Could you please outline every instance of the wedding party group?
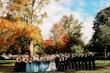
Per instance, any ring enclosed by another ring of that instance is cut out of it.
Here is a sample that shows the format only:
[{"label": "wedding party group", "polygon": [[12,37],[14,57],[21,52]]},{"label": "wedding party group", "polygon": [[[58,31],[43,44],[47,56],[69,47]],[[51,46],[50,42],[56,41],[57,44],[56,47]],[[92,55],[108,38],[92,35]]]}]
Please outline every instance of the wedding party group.
[{"label": "wedding party group", "polygon": [[72,70],[70,71],[77,70],[94,70],[95,68],[95,57],[93,53],[76,54],[72,53],[62,53],[60,54],[54,54],[48,55],[50,54],[44,54],[39,56],[39,55],[32,56],[30,55],[31,56],[25,55],[18,55],[18,57],[16,58],[15,69],[14,67],[14,72],[39,72],[54,71],[65,71]]}]

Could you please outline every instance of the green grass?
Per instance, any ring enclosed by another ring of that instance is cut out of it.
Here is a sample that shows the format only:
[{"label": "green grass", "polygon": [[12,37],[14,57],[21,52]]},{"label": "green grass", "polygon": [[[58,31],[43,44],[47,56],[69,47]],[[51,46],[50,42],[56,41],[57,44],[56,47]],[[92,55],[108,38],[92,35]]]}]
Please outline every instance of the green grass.
[{"label": "green grass", "polygon": [[14,60],[0,60],[0,63],[8,63],[6,62],[14,63],[16,61]]},{"label": "green grass", "polygon": [[14,66],[15,62],[15,60],[0,60],[0,66]]},{"label": "green grass", "polygon": [[106,68],[110,67],[110,60],[105,60],[107,61],[101,60],[96,60],[96,62],[95,63],[97,68],[100,69],[108,69]]},{"label": "green grass", "polygon": [[74,72],[77,73],[110,73],[110,71],[76,71],[78,72]]},{"label": "green grass", "polygon": [[[66,72],[55,72],[57,71],[53,72],[44,72],[47,73],[110,73],[110,60],[105,60],[107,61],[101,60],[96,60],[95,62],[96,66],[96,70],[82,70],[78,71]],[[15,60],[0,60],[0,66],[14,66],[15,62]],[[24,73],[30,73],[28,72],[21,72]],[[7,73],[5,72],[0,72],[1,73]],[[7,72],[10,73],[12,72]],[[39,73],[38,71],[37,73]],[[41,71],[40,73],[42,73]],[[31,73],[32,73],[32,72],[31,71]]]},{"label": "green grass", "polygon": [[96,70],[87,70],[77,71],[74,73],[110,73],[110,60],[105,60],[107,61],[101,60],[96,60],[95,62],[96,66]]}]

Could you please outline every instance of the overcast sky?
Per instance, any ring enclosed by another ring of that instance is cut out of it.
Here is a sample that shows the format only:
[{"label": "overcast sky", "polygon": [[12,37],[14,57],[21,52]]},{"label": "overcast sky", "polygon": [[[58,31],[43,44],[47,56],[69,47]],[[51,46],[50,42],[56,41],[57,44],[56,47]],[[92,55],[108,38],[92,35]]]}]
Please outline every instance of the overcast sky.
[{"label": "overcast sky", "polygon": [[83,26],[82,33],[83,33],[82,40],[87,44],[89,40],[90,40],[92,36],[94,31],[93,32],[92,26],[93,28],[93,22],[96,15],[100,10],[105,8],[110,5],[110,0],[61,0],[57,3],[52,0],[50,0],[51,2],[46,8],[45,6],[44,12],[45,10],[48,14],[48,18],[46,20],[45,18],[44,24],[40,26],[42,35],[44,40],[49,38],[50,31],[49,31],[53,25],[54,23],[59,22],[62,16],[64,15],[68,15],[73,14],[73,16],[81,22],[83,22]]}]

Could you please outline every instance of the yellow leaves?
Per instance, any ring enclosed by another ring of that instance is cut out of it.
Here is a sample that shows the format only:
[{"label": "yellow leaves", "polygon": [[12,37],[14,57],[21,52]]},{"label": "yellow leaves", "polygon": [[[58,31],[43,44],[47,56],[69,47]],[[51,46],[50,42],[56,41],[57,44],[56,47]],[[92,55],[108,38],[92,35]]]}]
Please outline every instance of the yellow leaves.
[{"label": "yellow leaves", "polygon": [[[40,29],[36,26],[36,28],[34,25],[30,24],[28,26],[27,24],[26,30],[28,31],[28,35],[31,37],[32,37],[34,41],[41,42],[42,42],[42,38],[40,33]],[[29,34],[30,34],[31,35],[29,35]]]},{"label": "yellow leaves", "polygon": [[38,19],[37,22],[39,24],[43,24],[43,20],[42,19]]},{"label": "yellow leaves", "polygon": [[28,5],[29,4],[29,0],[15,0],[15,3],[23,5],[21,4],[25,5]]},{"label": "yellow leaves", "polygon": [[29,0],[24,0],[22,1],[24,5],[28,5],[29,4]]},{"label": "yellow leaves", "polygon": [[11,11],[18,10],[19,10],[23,7],[19,4],[14,4],[16,5],[12,5],[10,8]]},{"label": "yellow leaves", "polygon": [[16,3],[21,3],[25,0],[15,0]]},{"label": "yellow leaves", "polygon": [[14,14],[13,19],[20,19],[23,15],[23,13],[19,13],[15,15]]},{"label": "yellow leaves", "polygon": [[38,48],[40,47],[36,46],[33,48],[33,50],[34,54],[38,52]]}]

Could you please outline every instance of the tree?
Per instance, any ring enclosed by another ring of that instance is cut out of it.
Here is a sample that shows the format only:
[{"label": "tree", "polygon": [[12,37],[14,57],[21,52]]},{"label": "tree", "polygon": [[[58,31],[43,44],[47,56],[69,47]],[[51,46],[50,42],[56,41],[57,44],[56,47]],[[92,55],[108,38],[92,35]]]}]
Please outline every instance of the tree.
[{"label": "tree", "polygon": [[104,46],[105,60],[106,58],[107,46],[109,46],[110,44],[110,27],[109,27],[105,25],[102,25],[99,27],[100,31],[99,36],[96,40],[96,42],[99,42],[100,44],[100,45]]},{"label": "tree", "polygon": [[[38,27],[37,26],[35,27],[31,24],[42,24],[43,21],[42,21],[44,17],[47,17],[47,13],[46,12],[42,12],[43,7],[45,7],[49,2],[49,0],[0,0],[0,8],[3,16],[1,16],[1,19],[6,20],[10,20],[7,22],[9,23],[5,22],[0,24],[3,25],[5,23],[5,24],[7,23],[7,26],[11,26],[11,24],[15,24],[11,27],[13,28],[17,26],[18,27],[20,27],[19,30],[20,28],[19,32],[20,30],[19,34],[21,35],[17,35],[18,31],[16,30],[14,30],[16,33],[17,38],[16,39],[17,43],[19,43],[19,46],[13,46],[13,44],[15,41],[14,39],[14,42],[12,44],[10,43],[12,46],[10,47],[8,46],[4,48],[6,48],[17,47],[18,49],[22,48],[22,49],[26,48],[26,43],[30,42],[31,41],[33,40],[34,42],[34,47],[39,46],[37,45],[41,46],[39,48],[40,52],[42,48],[42,40],[40,31]],[[6,27],[7,32],[8,34],[8,30]],[[2,34],[5,36],[6,36],[6,34]],[[3,38],[2,36],[3,39],[2,40],[5,38],[7,37],[5,37]],[[15,35],[12,36],[15,37]],[[29,38],[29,39],[27,38],[28,36]],[[24,25],[19,25],[22,24]],[[3,30],[4,32],[4,27]],[[14,28],[17,29],[19,28]],[[37,30],[37,34],[36,32]],[[31,40],[30,39],[31,37]]]},{"label": "tree", "polygon": [[[109,41],[110,37],[109,33],[110,35],[110,29],[109,31],[110,27],[110,6],[108,7],[103,9],[99,12],[97,14],[95,18],[94,25],[93,30],[94,28],[94,32],[95,31],[93,36],[89,44],[89,50],[96,51],[96,52],[100,52],[100,53],[105,51],[103,50],[107,50],[110,51],[110,50],[109,50],[106,48],[110,46],[109,42],[110,43]],[[99,47],[100,44],[100,49]]]},{"label": "tree", "polygon": [[64,29],[63,24],[62,26],[62,22],[61,22],[54,24],[53,28],[51,30],[51,40],[52,38],[54,45],[55,43],[56,49],[58,49],[63,52],[66,51],[66,47],[68,42],[69,37],[68,34]]},{"label": "tree", "polygon": [[72,13],[70,16],[65,16],[67,15],[63,16],[63,18],[61,20],[63,24],[64,28],[64,30],[68,33],[69,37],[69,41],[68,46],[69,49],[67,50],[70,52],[72,52],[72,47],[75,46],[81,45],[82,49],[84,46],[84,45],[81,39],[81,34],[82,36],[81,31],[82,26],[80,25],[83,23],[81,23],[73,17]]},{"label": "tree", "polygon": [[50,39],[46,39],[45,41],[44,39],[44,46],[45,48],[52,44],[54,42]]},{"label": "tree", "polygon": [[[42,38],[40,33],[40,29],[38,27],[31,24],[26,25],[25,23],[21,21],[17,21],[13,23],[14,22],[10,22],[9,20],[3,18],[2,20],[1,18],[0,25],[0,42],[1,40],[0,45],[0,51],[3,52],[10,52],[14,54],[16,53],[14,52],[19,53],[23,54],[26,50],[29,50],[30,41],[33,41],[34,45],[34,47],[36,47],[38,43],[40,45],[42,42]],[[41,48],[43,47],[41,46],[40,46]],[[36,49],[38,49],[37,47]]]},{"label": "tree", "polygon": [[1,1],[1,3],[0,1],[2,10],[3,8],[7,10],[1,11],[6,14],[7,14],[7,19],[13,21],[15,21],[19,19],[22,21],[28,23],[26,24],[31,24],[29,23],[34,24],[35,23],[36,24],[35,22],[39,23],[38,24],[42,24],[42,19],[45,17],[47,17],[47,13],[45,12],[41,12],[44,6],[46,6],[49,2],[49,0],[8,0],[4,1]]}]

